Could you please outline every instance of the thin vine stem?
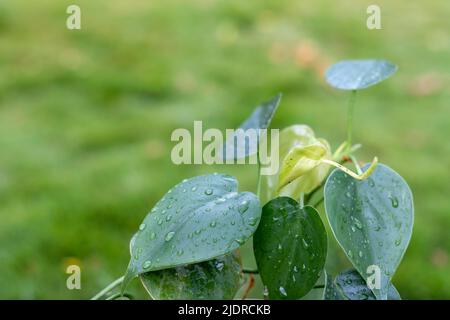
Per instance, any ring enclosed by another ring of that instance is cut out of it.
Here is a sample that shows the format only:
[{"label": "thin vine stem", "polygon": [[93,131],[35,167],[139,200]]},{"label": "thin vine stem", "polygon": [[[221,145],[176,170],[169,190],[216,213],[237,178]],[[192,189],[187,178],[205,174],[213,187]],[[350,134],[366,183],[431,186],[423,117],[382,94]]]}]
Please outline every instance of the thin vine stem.
[{"label": "thin vine stem", "polygon": [[256,193],[258,198],[260,198],[261,188],[261,165],[259,159],[259,153],[258,156],[258,170],[257,187],[257,193]]},{"label": "thin vine stem", "polygon": [[349,153],[352,145],[352,140],[353,122],[354,108],[356,96],[356,90],[352,90],[349,101],[348,105],[347,124],[347,153]]},{"label": "thin vine stem", "polygon": [[360,167],[357,159],[354,155],[350,155],[350,159],[351,159],[359,175],[361,175],[363,173],[361,167]]},{"label": "thin vine stem", "polygon": [[115,288],[122,284],[123,280],[124,280],[124,276],[122,276],[111,283],[106,287],[98,293],[93,297],[92,296],[91,300],[98,300],[104,296]]}]

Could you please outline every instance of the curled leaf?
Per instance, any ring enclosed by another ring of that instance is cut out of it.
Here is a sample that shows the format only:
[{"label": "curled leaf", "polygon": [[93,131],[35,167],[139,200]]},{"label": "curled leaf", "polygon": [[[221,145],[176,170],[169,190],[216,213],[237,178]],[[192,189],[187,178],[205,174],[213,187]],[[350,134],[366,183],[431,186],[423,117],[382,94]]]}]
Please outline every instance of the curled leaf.
[{"label": "curled leaf", "polygon": [[331,153],[329,144],[326,140],[315,137],[314,131],[308,126],[304,125],[294,125],[283,129],[280,133],[280,150],[279,154],[280,168],[278,174],[266,177],[266,201],[270,200],[278,196],[288,196],[296,199],[302,193],[308,193],[321,183],[328,173],[329,169],[329,165],[320,163],[321,159],[331,159]]},{"label": "curled leaf", "polygon": [[[331,157],[330,148],[326,140],[320,139],[316,139],[312,144],[304,146],[297,146],[291,149],[282,162],[278,185],[278,191],[280,191],[295,180],[299,179],[297,191],[300,192],[308,193],[322,182],[328,170],[313,170],[323,163],[321,161]],[[317,173],[323,173],[318,175]]]}]

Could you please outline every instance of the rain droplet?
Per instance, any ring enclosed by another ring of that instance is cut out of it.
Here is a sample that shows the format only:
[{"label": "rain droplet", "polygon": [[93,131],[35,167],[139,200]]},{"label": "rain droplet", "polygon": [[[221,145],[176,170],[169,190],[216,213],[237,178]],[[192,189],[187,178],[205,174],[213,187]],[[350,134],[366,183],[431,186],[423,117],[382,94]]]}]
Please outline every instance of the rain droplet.
[{"label": "rain droplet", "polygon": [[400,238],[396,240],[395,239],[395,244],[396,246],[400,246],[401,242],[401,238]]},{"label": "rain droplet", "polygon": [[215,227],[217,223],[214,221],[210,223],[210,226],[214,228]]},{"label": "rain droplet", "polygon": [[348,253],[349,258],[353,258],[353,254],[351,250],[349,250]]},{"label": "rain droplet", "polygon": [[184,251],[182,250],[178,250],[177,253],[178,256],[180,256],[184,254]]},{"label": "rain droplet", "polygon": [[170,216],[169,214],[166,218],[166,220],[167,222],[171,220],[172,218],[171,214]]},{"label": "rain droplet", "polygon": [[148,260],[144,262],[143,265],[143,269],[149,269],[152,264],[153,263],[149,260]]},{"label": "rain droplet", "polygon": [[279,287],[279,291],[281,295],[286,296],[287,296],[287,295],[286,291],[284,287]]},{"label": "rain droplet", "polygon": [[249,206],[249,202],[246,200],[245,200],[241,202],[238,207],[238,211],[242,214],[243,214],[248,210]]},{"label": "rain droplet", "polygon": [[360,250],[358,254],[361,259],[363,256],[363,252],[361,251]]},{"label": "rain droplet", "polygon": [[151,233],[149,238],[151,239],[149,240],[152,240],[156,238],[156,234],[157,233],[153,232]]},{"label": "rain droplet", "polygon": [[278,244],[278,250],[282,250],[282,244]]},{"label": "rain droplet", "polygon": [[146,228],[146,224],[145,223],[142,223],[141,225],[140,223],[139,230],[142,231]]},{"label": "rain droplet", "polygon": [[254,226],[257,224],[257,219],[253,217],[250,217],[248,221],[249,225]]},{"label": "rain droplet", "polygon": [[239,238],[234,240],[236,241],[236,242],[241,245],[244,244],[245,241],[243,240],[245,239]]},{"label": "rain droplet", "polygon": [[176,232],[170,231],[172,232],[168,232],[165,237],[165,241],[169,241],[174,237],[175,233]]},{"label": "rain droplet", "polygon": [[218,261],[215,266],[218,271],[221,271],[224,267],[224,263],[219,261]]},{"label": "rain droplet", "polygon": [[297,273],[298,271],[298,270],[297,266],[294,266],[293,269],[293,271]]},{"label": "rain droplet", "polygon": [[391,201],[391,204],[393,208],[397,208],[399,206],[399,202],[397,198],[398,197],[392,196],[390,197],[389,197]]},{"label": "rain droplet", "polygon": [[195,185],[194,187],[192,187],[191,191],[194,192],[198,189],[197,188]]},{"label": "rain droplet", "polygon": [[211,189],[206,189],[204,193],[206,194],[204,195],[212,195],[213,194],[213,190]]},{"label": "rain droplet", "polygon": [[303,237],[302,240],[302,241],[304,248],[308,248],[309,246],[309,245]]}]

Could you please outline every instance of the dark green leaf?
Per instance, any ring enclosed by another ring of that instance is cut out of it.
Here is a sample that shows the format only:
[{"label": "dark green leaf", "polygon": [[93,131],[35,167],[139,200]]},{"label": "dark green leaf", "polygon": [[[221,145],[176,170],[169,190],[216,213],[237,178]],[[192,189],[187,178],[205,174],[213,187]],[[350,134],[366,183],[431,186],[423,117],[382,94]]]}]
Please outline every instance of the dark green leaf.
[{"label": "dark green leaf", "polygon": [[[338,289],[342,296],[350,300],[377,300],[373,293],[368,287],[365,280],[361,276],[356,270],[352,269],[344,272],[338,275],[335,280],[335,285]],[[402,300],[398,292],[394,286],[390,282],[387,297],[388,300]]]},{"label": "dark green leaf", "polygon": [[326,280],[325,275],[326,274],[322,271],[320,276],[314,286],[307,294],[303,296],[300,300],[322,300],[323,298],[324,291]]},{"label": "dark green leaf", "polygon": [[397,66],[389,61],[381,60],[347,60],[345,61],[341,61],[331,66],[326,72],[326,80],[333,87],[344,90],[355,90],[367,88],[380,82],[391,76],[397,70]]},{"label": "dark green leaf", "polygon": [[296,201],[288,197],[277,197],[264,206],[260,225],[255,233],[253,242],[256,261],[263,283],[268,287],[270,299],[299,299],[310,291],[319,278],[325,262],[327,247],[327,240],[325,228],[316,210],[309,206],[301,207]]},{"label": "dark green leaf", "polygon": [[[379,267],[381,271],[381,290],[373,290],[378,299],[386,299],[389,283],[405,252],[411,237],[413,222],[413,200],[411,191],[403,178],[390,168],[382,164],[378,164],[371,176],[363,181],[356,180],[336,168],[330,175],[325,186],[325,209],[330,225],[337,240],[354,266],[365,280],[369,276],[367,268],[373,266]],[[365,169],[370,165],[366,165],[363,169]]]},{"label": "dark green leaf", "polygon": [[135,237],[131,242],[131,258],[124,283],[123,289],[130,280],[139,274],[209,260],[233,251],[247,241],[255,231],[260,220],[261,210],[258,198],[254,194],[247,192],[237,193],[237,180],[229,175],[213,174],[196,177],[186,180],[172,188],[156,205],[143,221]]},{"label": "dark green leaf", "polygon": [[254,136],[257,138],[252,140],[250,136],[248,139],[238,139],[238,134],[236,133],[231,137],[228,138],[224,145],[224,152],[223,159],[237,159],[246,157],[257,153],[259,140],[259,130],[268,128],[279,104],[281,99],[281,94],[279,94],[267,102],[265,102],[256,108],[249,118],[248,118],[240,125],[239,129],[245,130],[250,129],[257,129],[258,134]]},{"label": "dark green leaf", "polygon": [[140,276],[142,283],[153,299],[160,300],[185,300],[212,299],[216,300],[221,299],[233,299],[235,295],[242,283],[242,279],[241,265],[239,255],[235,252],[205,262],[145,273]]}]

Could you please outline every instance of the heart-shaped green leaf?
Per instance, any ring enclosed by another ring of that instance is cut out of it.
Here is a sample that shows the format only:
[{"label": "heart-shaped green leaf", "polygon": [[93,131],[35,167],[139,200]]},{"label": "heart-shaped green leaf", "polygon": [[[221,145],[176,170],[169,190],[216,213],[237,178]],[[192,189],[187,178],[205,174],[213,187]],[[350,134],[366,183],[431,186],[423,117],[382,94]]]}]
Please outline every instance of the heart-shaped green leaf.
[{"label": "heart-shaped green leaf", "polygon": [[132,278],[139,274],[209,260],[233,251],[247,241],[256,230],[261,216],[261,209],[258,198],[254,194],[247,192],[237,193],[237,180],[230,176],[218,174],[211,174],[192,178],[184,181],[167,192],[146,217],[140,226],[136,236],[131,240],[131,258],[124,282],[123,289]]},{"label": "heart-shaped green leaf", "polygon": [[313,287],[319,278],[325,262],[327,247],[327,238],[324,226],[316,210],[309,206],[301,207],[296,201],[288,197],[279,197],[270,201],[264,206],[260,224],[254,236],[253,242],[256,261],[263,283],[267,286],[270,299],[298,299],[308,293]]},{"label": "heart-shaped green leaf", "polygon": [[145,273],[140,276],[142,283],[153,299],[158,300],[193,300],[206,299],[210,300],[229,299],[233,299],[242,283],[242,276],[240,259],[238,253],[234,252],[208,261],[157,271]]},{"label": "heart-shaped green leaf", "polygon": [[[365,280],[361,276],[356,270],[353,269],[343,272],[336,277],[335,281],[334,288],[338,290],[340,296],[339,300],[343,299],[354,300],[377,300],[373,293],[368,287]],[[388,300],[402,300],[398,292],[394,286],[390,283],[389,285],[387,297]]]},{"label": "heart-shaped green leaf", "polygon": [[367,88],[384,80],[396,72],[397,66],[389,61],[383,60],[347,60],[345,61],[341,61],[331,66],[326,72],[326,79],[329,84],[337,89],[348,90],[355,90]]},{"label": "heart-shaped green leaf", "polygon": [[[253,113],[239,126],[240,130],[235,132],[233,136],[227,138],[227,140],[224,145],[223,151],[223,160],[231,159],[235,159],[234,160],[246,157],[257,153],[259,140],[259,129],[264,129],[268,128],[279,104],[281,99],[281,94],[278,94],[269,101],[263,103],[255,109]],[[258,132],[255,136],[249,136],[245,139],[242,139],[239,134],[249,129],[254,129]]]},{"label": "heart-shaped green leaf", "polygon": [[[326,214],[334,235],[352,263],[365,280],[370,274],[368,270],[369,266],[379,267],[381,275],[381,288],[372,290],[378,299],[386,299],[391,278],[396,270],[405,252],[411,237],[413,222],[413,200],[411,191],[404,179],[390,168],[382,164],[378,164],[371,176],[365,180],[359,181],[354,179],[345,173],[337,169],[330,174],[326,183],[324,192]],[[367,164],[363,169],[367,169]]]}]

